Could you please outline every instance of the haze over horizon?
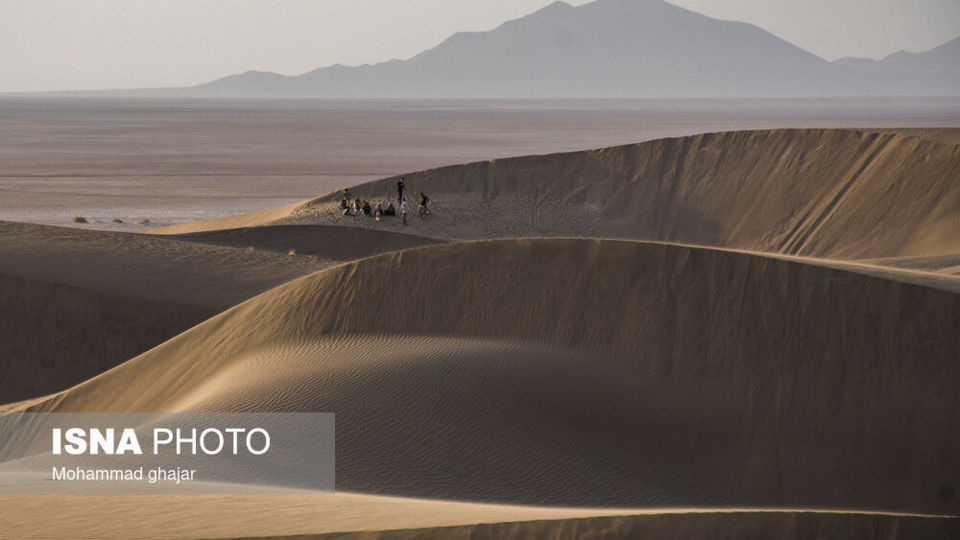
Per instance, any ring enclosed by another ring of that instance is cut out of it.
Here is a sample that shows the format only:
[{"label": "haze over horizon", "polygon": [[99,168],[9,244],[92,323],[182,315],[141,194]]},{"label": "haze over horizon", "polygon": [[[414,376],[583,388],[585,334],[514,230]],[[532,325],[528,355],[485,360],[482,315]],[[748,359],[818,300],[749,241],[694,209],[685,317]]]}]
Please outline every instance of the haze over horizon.
[{"label": "haze over horizon", "polygon": [[[408,58],[437,44],[458,31],[483,31],[546,6],[551,0],[487,0],[465,4],[438,0],[396,0],[387,11],[382,0],[269,1],[183,0],[50,0],[46,1],[0,0],[0,51],[0,92],[17,92],[179,86],[194,85],[239,72],[258,70],[294,75],[338,63],[354,65]],[[673,4],[717,18],[751,23],[828,60],[849,56],[880,58],[900,50],[923,51],[957,37],[960,3],[954,0],[936,0],[913,6],[896,0],[879,0],[866,9],[858,0],[831,1],[817,0],[802,5],[784,1],[740,0],[721,2],[714,0],[672,0]],[[573,6],[588,4],[589,0],[567,0]],[[404,24],[394,24],[398,13],[403,13]]]}]

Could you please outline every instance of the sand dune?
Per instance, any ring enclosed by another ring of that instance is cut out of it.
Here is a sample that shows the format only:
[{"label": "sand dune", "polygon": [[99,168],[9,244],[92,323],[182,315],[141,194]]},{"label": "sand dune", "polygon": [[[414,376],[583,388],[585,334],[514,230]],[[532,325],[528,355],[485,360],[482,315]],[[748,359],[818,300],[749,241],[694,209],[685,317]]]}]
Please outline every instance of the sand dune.
[{"label": "sand dune", "polygon": [[282,283],[329,265],[331,261],[319,260],[315,257],[289,257],[258,250],[236,249],[134,234],[93,231],[11,222],[0,222],[0,247],[4,255],[0,262],[3,274],[77,287],[103,294],[110,294],[146,301],[165,301],[185,305],[190,304],[223,309]]},{"label": "sand dune", "polygon": [[[828,130],[810,129],[708,134],[598,150],[470,163],[406,175],[410,196],[424,189],[434,200],[434,217],[409,223],[339,215],[336,194],[253,214],[155,229],[152,236],[114,235],[0,223],[0,248],[13,255],[0,261],[5,340],[13,344],[14,376],[48,390],[58,384],[33,372],[38,362],[70,383],[110,367],[88,353],[135,355],[203,318],[213,317],[110,370],[57,394],[0,407],[0,411],[335,411],[337,422],[337,494],[309,496],[292,504],[276,497],[167,499],[154,509],[123,496],[98,516],[137,516],[124,529],[39,520],[40,499],[23,498],[0,512],[40,533],[118,537],[163,529],[171,537],[350,533],[347,538],[562,536],[568,535],[686,537],[728,532],[730,537],[952,537],[958,521],[888,515],[890,511],[960,515],[960,418],[953,412],[960,393],[960,241],[954,233],[960,225],[960,130]],[[383,199],[394,195],[394,177],[350,189],[359,196]],[[93,497],[65,500],[67,516],[85,516],[101,502]],[[55,339],[43,346],[22,341],[44,324]],[[805,513],[796,508],[861,509],[875,514]],[[167,511],[191,524],[162,528]],[[705,508],[752,508],[751,512],[716,513]],[[699,508],[691,513],[669,513],[674,507]]]},{"label": "sand dune", "polygon": [[960,275],[960,253],[939,255],[908,257],[882,258],[865,261],[873,265],[884,266],[901,269],[926,271],[949,275]]},{"label": "sand dune", "polygon": [[[405,231],[425,236],[461,239],[542,236],[600,236],[688,243],[833,258],[870,258],[954,253],[960,251],[960,239],[953,233],[960,225],[955,209],[960,203],[960,190],[954,181],[960,174],[960,130],[883,130],[791,129],[716,133],[668,139],[590,151],[505,159],[439,168],[405,175],[411,199],[423,189],[433,198],[437,211],[431,222],[415,222]],[[253,214],[161,228],[155,232],[178,233],[274,223],[343,223],[337,210],[335,193],[260,219]],[[354,188],[359,196],[383,198],[395,196],[395,176]],[[359,220],[359,226],[400,231],[400,223]]]},{"label": "sand dune", "polygon": [[290,536],[282,538],[305,540],[337,539],[342,540],[406,540],[432,538],[475,540],[510,538],[647,538],[670,539],[706,538],[721,539],[746,539],[873,538],[900,538],[951,539],[960,534],[957,519],[910,516],[800,511],[769,512],[765,511],[689,511],[656,514],[650,513],[530,521],[472,524],[459,526],[398,530],[368,531]]},{"label": "sand dune", "polygon": [[[165,239],[141,235],[91,231],[0,221],[0,304],[5,308],[0,314],[0,357],[9,359],[0,366],[0,401],[9,402],[61,390],[115,366],[210,317],[272,287],[340,261],[416,246],[432,244],[438,241],[418,237],[342,227],[277,227],[230,230]],[[297,256],[287,256],[292,248]]]},{"label": "sand dune", "polygon": [[271,253],[214,247],[136,235],[80,230],[0,221],[0,359],[0,401],[8,402],[46,394],[78,383],[135,356],[227,308],[282,283],[324,267],[328,263],[311,258],[281,256]]},{"label": "sand dune", "polygon": [[[440,243],[442,241],[418,236],[346,226],[328,226],[322,225],[284,226],[283,225],[207,231],[170,235],[170,239],[241,248],[250,247],[262,250],[288,254],[292,249],[297,255],[311,255],[325,260],[338,261],[354,260],[381,253],[415,247]],[[368,218],[356,218],[357,221]]]},{"label": "sand dune", "polygon": [[[960,150],[955,131],[774,130],[697,135],[585,152],[510,159],[436,169],[406,176],[413,191],[426,190],[440,204],[435,223],[415,228],[416,234],[447,234],[461,238],[512,236],[602,236],[679,242],[834,258],[859,258],[948,253],[960,250],[960,241],[953,233],[960,225],[955,209],[960,203],[960,191],[953,180],[960,175]],[[395,180],[391,178],[354,190],[359,193],[392,193]],[[312,203],[321,218],[329,220],[329,196]]]},{"label": "sand dune", "polygon": [[[955,539],[960,523],[957,519],[904,515],[790,510],[776,511],[737,510],[721,511],[689,508],[656,510],[548,508],[433,501],[340,493],[333,495],[213,496],[24,496],[9,502],[9,496],[0,496],[0,518],[10,526],[0,533],[0,538],[61,538],[65,536],[110,539],[152,538],[194,538],[399,539],[460,538],[469,539],[530,538],[636,538],[640,537],[671,538],[824,538]],[[58,510],[51,515],[49,507],[55,506]]]},{"label": "sand dune", "polygon": [[208,224],[204,226],[195,226],[189,224],[174,225],[149,229],[141,232],[149,234],[176,234],[201,231],[227,229],[234,229],[260,226],[278,221],[291,215],[309,201],[304,201],[277,207],[260,210],[240,215],[201,221],[192,223]]},{"label": "sand dune", "polygon": [[0,532],[0,538],[61,538],[65,537],[113,539],[151,538],[179,539],[194,538],[345,538],[349,539],[510,538],[635,538],[639,537],[672,538],[830,538],[948,539],[956,537],[958,519],[904,515],[790,510],[776,511],[737,510],[721,511],[689,508],[648,510],[614,509],[551,508],[436,501],[342,493],[315,495],[231,496],[48,496],[0,496],[0,519],[7,527]]},{"label": "sand dune", "polygon": [[338,489],[371,493],[542,504],[644,506],[687,504],[809,506],[954,513],[960,501],[945,495],[956,479],[960,427],[952,410],[957,395],[960,297],[951,293],[778,258],[677,246],[598,240],[512,240],[448,245],[407,250],[330,268],[267,292],[94,379],[29,407],[46,411],[175,411],[179,410],[336,411],[338,416]]}]

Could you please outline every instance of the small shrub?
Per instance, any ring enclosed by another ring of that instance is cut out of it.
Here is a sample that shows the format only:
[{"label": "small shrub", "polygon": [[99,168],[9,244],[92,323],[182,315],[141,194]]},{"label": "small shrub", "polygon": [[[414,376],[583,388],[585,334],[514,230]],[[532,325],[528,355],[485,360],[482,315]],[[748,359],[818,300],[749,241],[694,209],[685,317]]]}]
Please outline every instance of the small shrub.
[{"label": "small shrub", "polygon": [[114,223],[123,224],[123,222],[122,220],[118,218],[115,218],[111,221]]},{"label": "small shrub", "polygon": [[87,224],[88,220],[84,217],[80,216],[76,216],[72,219],[74,223],[83,224]]},{"label": "small shrub", "polygon": [[139,222],[139,223],[143,225],[146,225],[150,224],[150,220],[148,219],[144,219]]}]

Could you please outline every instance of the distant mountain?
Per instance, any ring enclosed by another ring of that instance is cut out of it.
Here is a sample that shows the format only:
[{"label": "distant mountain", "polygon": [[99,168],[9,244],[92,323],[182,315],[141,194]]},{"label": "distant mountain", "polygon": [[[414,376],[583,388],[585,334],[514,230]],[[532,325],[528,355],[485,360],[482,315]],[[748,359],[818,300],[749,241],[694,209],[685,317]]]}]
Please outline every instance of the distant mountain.
[{"label": "distant mountain", "polygon": [[883,60],[845,59],[831,63],[750,24],[718,20],[657,0],[599,0],[576,8],[559,1],[528,16],[505,23],[490,32],[459,32],[436,47],[409,59],[352,67],[335,65],[292,77],[258,71],[238,74],[190,88],[121,93],[128,95],[170,95],[224,97],[769,97],[936,95],[960,95],[957,71],[960,60],[960,39],[923,54],[899,53]]},{"label": "distant mountain", "polygon": [[504,23],[493,31],[457,33],[436,47],[410,59],[356,67],[335,66],[292,77],[251,73],[220,79],[193,89],[208,95],[345,96],[567,97],[572,96],[608,97],[667,96],[818,95],[829,91],[845,71],[752,25],[716,20],[658,0],[600,0],[577,8],[559,1],[523,18]]},{"label": "distant mountain", "polygon": [[930,90],[939,90],[940,95],[960,95],[960,37],[926,52],[915,53],[902,51],[890,55],[878,61],[870,59],[849,57],[836,60],[835,64],[858,72],[881,78],[879,82],[888,88],[897,89],[902,93],[918,87]]}]

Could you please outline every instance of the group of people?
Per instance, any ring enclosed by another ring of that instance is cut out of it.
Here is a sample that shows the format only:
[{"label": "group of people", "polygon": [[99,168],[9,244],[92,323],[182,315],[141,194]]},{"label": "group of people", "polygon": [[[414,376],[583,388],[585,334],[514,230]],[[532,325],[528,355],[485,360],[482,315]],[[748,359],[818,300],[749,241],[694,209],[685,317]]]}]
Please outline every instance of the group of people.
[{"label": "group of people", "polygon": [[[373,217],[378,221],[385,216],[397,216],[398,210],[393,201],[389,201],[385,208],[382,202],[377,202],[375,210],[368,200],[357,197],[351,201],[349,189],[344,188],[340,207],[344,215],[364,215],[368,217]],[[403,225],[407,225],[407,215],[410,210],[410,205],[405,196],[405,181],[402,176],[397,184],[399,211]],[[424,218],[430,215],[429,206],[430,199],[426,196],[424,192],[420,192],[420,203],[418,213],[419,217]]]}]

